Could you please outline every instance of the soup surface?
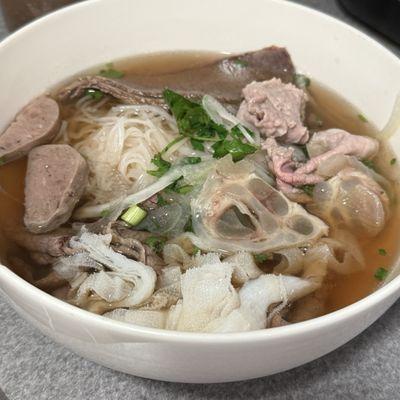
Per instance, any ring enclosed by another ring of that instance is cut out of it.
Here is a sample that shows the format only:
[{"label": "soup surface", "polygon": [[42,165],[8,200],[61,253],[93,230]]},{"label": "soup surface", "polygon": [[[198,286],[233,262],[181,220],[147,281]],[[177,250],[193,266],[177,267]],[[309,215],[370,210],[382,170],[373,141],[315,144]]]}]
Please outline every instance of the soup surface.
[{"label": "soup surface", "polygon": [[[190,179],[198,179],[198,175],[210,176],[216,167],[211,163],[216,162],[216,158],[205,154],[220,138],[213,136],[205,150],[197,150],[196,145],[207,142],[183,139],[175,142],[176,151],[160,151],[178,136],[175,132],[177,128],[171,116],[171,102],[167,108],[163,104],[161,109],[164,113],[168,112],[170,117],[150,108],[143,111],[148,114],[149,118],[142,117],[142,110],[136,109],[131,114],[125,109],[118,109],[111,116],[110,111],[111,107],[118,108],[121,103],[125,107],[134,107],[125,101],[111,97],[101,90],[94,88],[85,92],[84,96],[67,103],[60,102],[61,106],[62,123],[60,132],[53,142],[72,146],[84,157],[89,167],[88,183],[76,207],[74,216],[65,223],[66,227],[74,226],[75,232],[84,223],[89,232],[99,232],[94,224],[100,220],[105,225],[122,214],[126,206],[121,206],[114,216],[119,199],[139,193],[162,179],[184,158],[188,164],[199,165],[209,162],[211,167],[200,173],[186,172]],[[238,236],[230,231],[228,242],[239,243],[239,236],[250,231],[253,236],[257,234],[259,228],[252,218],[257,211],[250,210],[249,217],[242,210],[240,201],[246,202],[237,194],[233,195],[233,205],[225,209],[220,222],[208,221],[209,215],[215,215],[220,212],[208,210],[198,222],[192,221],[193,216],[203,212],[203,202],[220,190],[222,199],[228,193],[235,192],[235,185],[247,185],[247,177],[223,178],[222,186],[214,187],[210,186],[209,192],[203,193],[208,184],[204,179],[198,184],[189,182],[179,183],[179,173],[171,186],[163,187],[157,193],[136,203],[140,205],[140,210],[133,210],[134,214],[143,210],[144,217],[140,217],[132,224],[125,218],[126,223],[123,228],[132,231],[149,231],[151,235],[145,235],[145,241],[138,235],[133,239],[143,243],[155,253],[158,261],[152,266],[157,275],[157,280],[150,302],[145,300],[134,306],[125,300],[131,295],[115,297],[115,291],[129,292],[131,284],[136,287],[140,286],[136,278],[130,278],[125,282],[116,282],[122,278],[117,270],[105,277],[106,281],[91,286],[86,282],[88,288],[85,295],[77,300],[77,295],[84,291],[82,282],[97,268],[95,264],[101,263],[98,259],[93,263],[86,262],[80,265],[82,275],[70,279],[63,275],[62,283],[38,285],[58,297],[84,308],[103,314],[108,311],[115,313],[109,317],[149,326],[164,327],[165,322],[150,322],[146,319],[135,319],[137,314],[128,316],[117,310],[134,310],[146,313],[154,312],[154,318],[171,318],[170,314],[165,317],[166,311],[175,312],[179,307],[184,308],[180,315],[181,320],[185,310],[185,299],[187,299],[186,306],[190,308],[190,300],[187,296],[190,291],[207,292],[208,277],[199,275],[197,279],[203,282],[203,286],[196,285],[182,278],[182,274],[193,269],[201,270],[201,265],[192,264],[187,260],[193,257],[222,252],[222,261],[246,249],[239,250],[225,249],[221,243],[226,243],[221,238],[222,233],[218,238],[220,244],[215,248],[210,244],[216,241],[194,241],[189,246],[186,239],[176,239],[188,232],[198,235],[201,230],[211,232],[220,228],[221,224],[229,224],[236,219],[231,220],[231,214],[242,224],[239,230],[236,226],[222,229],[238,229]],[[356,222],[352,229],[346,223],[346,218],[333,212],[334,218],[328,221],[320,206],[315,206],[318,189],[322,183],[318,181],[297,186],[302,191],[310,197],[306,200],[297,202],[301,208],[300,215],[306,210],[311,215],[315,214],[321,222],[312,222],[313,226],[322,226],[324,220],[329,226],[329,234],[320,234],[319,238],[332,236],[336,229],[344,230],[356,244],[361,255],[349,264],[355,263],[362,258],[361,267],[338,272],[339,268],[328,269],[323,274],[317,288],[310,293],[287,300],[274,301],[264,313],[269,312],[267,327],[299,321],[332,312],[357,301],[366,296],[382,284],[398,253],[398,237],[396,227],[398,223],[399,209],[397,200],[398,184],[397,176],[398,172],[397,162],[390,149],[379,137],[379,133],[363,114],[340,96],[314,80],[308,81],[306,77],[301,76],[297,86],[306,93],[308,98],[304,119],[304,124],[311,134],[332,129],[339,129],[354,134],[378,139],[379,143],[379,152],[363,162],[367,168],[381,175],[388,186],[380,183],[389,199],[385,212],[390,214],[390,218],[386,215],[383,227],[370,234]],[[170,88],[182,93],[197,80],[204,82],[210,71],[206,69],[198,75],[193,75],[193,69],[198,69],[224,57],[220,54],[201,52],[184,52],[180,53],[163,53],[136,57],[109,65],[105,67],[93,68],[89,73],[94,74],[100,69],[107,71],[104,76],[111,79],[116,79],[129,85],[138,86],[144,91],[157,87]],[[39,263],[32,255],[32,249],[27,249],[6,232],[15,229],[24,229],[24,192],[27,163],[27,156],[0,166],[0,224],[2,228],[1,253],[1,260],[23,278],[35,283],[53,274],[51,264]],[[310,279],[319,274],[302,272],[306,267],[295,267],[295,271],[288,273],[293,259],[281,250],[291,246],[285,245],[265,251],[248,251],[255,260],[256,268],[267,276],[271,274],[282,276],[290,275],[297,277]],[[166,264],[169,269],[179,266],[180,270],[178,280],[183,284],[175,298],[176,285],[173,277],[168,289],[164,290],[162,279],[168,280],[161,270]],[[343,243],[343,239],[337,239],[341,244],[330,247],[331,252],[338,262],[344,264],[347,256],[349,243]],[[214,321],[208,321],[208,325],[178,324],[176,329],[188,330],[223,331],[213,327]],[[190,223],[184,220],[186,228],[166,227],[162,224],[172,224],[167,218],[185,218],[191,214],[187,207],[192,207]],[[305,258],[315,242],[310,235],[310,240],[292,246]],[[252,161],[256,154],[264,159],[266,151],[263,142],[265,135],[261,134],[261,150],[245,152],[244,162],[248,159]],[[232,286],[240,294],[245,286],[250,287],[247,280],[236,277],[233,271]],[[270,162],[266,168],[269,177],[265,178],[265,182],[271,183],[277,173]],[[142,143],[148,135],[157,135],[162,129],[164,137],[154,138],[155,142],[147,146]],[[236,113],[238,104],[220,101],[230,113]],[[113,247],[116,253],[129,257],[122,249],[128,242],[123,241]],[[158,247],[165,244],[179,246],[179,250],[167,253]],[[158,153],[166,155],[163,160],[148,168],[148,164]],[[119,140],[126,140],[125,147],[114,151],[111,147]],[[352,200],[351,195],[338,196],[338,202],[345,203]],[[213,290],[209,289],[210,297],[205,300],[210,302],[209,307],[215,311],[219,306],[211,306]],[[250,118],[242,124],[251,132],[252,127]],[[305,149],[305,143],[295,143],[296,151]],[[222,165],[221,170],[239,165],[244,161],[234,160],[239,162],[228,167]],[[220,297],[216,302],[223,308],[227,306]],[[221,282],[226,278],[226,272],[215,279]],[[323,178],[327,182],[332,182],[336,175]],[[296,168],[308,162],[306,160],[296,162]],[[227,288],[222,285],[215,290],[221,293]],[[253,277],[250,273],[251,282],[258,280],[258,273]],[[240,150],[245,140],[242,133],[240,141]],[[218,314],[220,319],[227,316],[220,310]],[[347,153],[346,157],[357,157],[356,153]],[[181,205],[179,213],[173,208],[177,204]],[[164,214],[158,212],[161,207],[167,207]],[[193,196],[188,200],[181,200],[181,196]],[[244,61],[239,67],[244,69],[248,66]],[[145,172],[150,169],[157,172],[152,175]],[[256,237],[251,243],[259,243],[261,239]],[[171,297],[161,297],[166,293],[174,293]],[[122,139],[115,132],[122,134],[122,130],[126,136]],[[99,209],[100,204],[109,204],[106,208]],[[55,264],[59,263],[53,254],[51,258]],[[283,237],[287,234],[278,232],[277,237]],[[198,202],[197,214],[192,210]],[[252,145],[251,137],[257,137],[251,133],[249,145]],[[285,171],[293,172],[293,165]],[[349,221],[354,221],[357,217],[350,216]],[[178,122],[178,128],[181,133],[183,128]],[[292,144],[285,142],[282,147],[288,146]],[[347,189],[340,187],[337,193]],[[357,187],[357,195],[363,190]],[[328,189],[321,187],[322,194]],[[113,162],[112,157],[118,157],[117,161]],[[276,136],[278,142],[283,136]],[[243,171],[249,166],[243,164]],[[194,101],[198,101],[196,96],[192,96]],[[135,246],[130,241],[131,250]],[[110,271],[105,263],[105,271]],[[144,99],[140,105],[147,104]],[[226,125],[232,127],[236,122]],[[269,154],[271,161],[275,156]],[[157,120],[156,127],[151,125]],[[197,318],[203,318],[201,312]],[[72,251],[65,258],[71,257]],[[280,283],[281,288],[287,283]],[[175,118],[178,113],[172,112]],[[257,173],[249,171],[249,175]],[[306,260],[306,264],[314,261]],[[257,329],[257,323],[252,329]],[[306,149],[305,156],[309,157]],[[97,212],[96,218],[92,213]],[[162,227],[157,229],[158,223]],[[59,92],[57,88],[55,97]],[[159,106],[152,104],[153,108]],[[361,196],[360,203],[364,201]],[[373,220],[372,225],[377,226]],[[252,114],[247,110],[247,115]],[[143,129],[147,129],[144,135]],[[159,300],[161,305],[157,306]],[[164,166],[167,172],[163,171]],[[119,260],[123,265],[124,261]]]}]

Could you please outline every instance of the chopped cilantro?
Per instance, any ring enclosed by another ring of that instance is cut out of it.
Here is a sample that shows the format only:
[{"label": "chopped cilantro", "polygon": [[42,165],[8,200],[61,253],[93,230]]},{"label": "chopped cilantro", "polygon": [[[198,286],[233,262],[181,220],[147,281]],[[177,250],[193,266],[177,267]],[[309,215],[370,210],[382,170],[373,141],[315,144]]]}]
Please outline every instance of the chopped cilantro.
[{"label": "chopped cilantro", "polygon": [[201,163],[202,159],[199,157],[186,157],[183,159],[183,163],[184,165],[191,164],[196,164]]},{"label": "chopped cilantro", "polygon": [[302,89],[308,88],[310,86],[311,82],[310,78],[303,74],[295,74],[294,77],[294,82],[296,86]]},{"label": "chopped cilantro", "polygon": [[93,100],[98,101],[102,99],[104,95],[104,94],[101,90],[95,89],[88,88],[90,89],[86,89],[85,93],[86,95],[91,97]]},{"label": "chopped cilantro", "polygon": [[193,186],[191,185],[181,185],[182,177],[181,177],[168,186],[167,189],[175,192],[184,195],[190,192],[193,188]]},{"label": "chopped cilantro", "polygon": [[315,185],[311,184],[307,185],[304,185],[300,187],[308,196],[312,197],[313,195],[313,193]]},{"label": "chopped cilantro", "polygon": [[244,68],[249,66],[249,65],[248,61],[240,59],[241,58],[237,58],[233,60],[232,61],[232,62],[240,67]]},{"label": "chopped cilantro", "polygon": [[111,210],[110,209],[106,209],[102,211],[101,210],[100,216],[104,218],[109,216],[111,214]]},{"label": "chopped cilantro", "polygon": [[161,194],[157,194],[157,205],[161,207],[162,206],[164,206],[168,204],[169,203],[165,200]]},{"label": "chopped cilantro", "polygon": [[184,136],[194,137],[198,140],[204,140],[215,137],[216,134],[221,135],[227,135],[227,130],[221,125],[217,124],[213,121],[211,119],[201,105],[189,100],[175,92],[166,88],[163,93],[164,100],[169,107],[176,120],[180,134]]},{"label": "chopped cilantro", "polygon": [[[230,133],[233,138],[242,139],[244,136],[241,130],[240,129],[239,125],[235,125],[231,130]],[[254,136],[254,132],[253,132],[249,129],[243,126],[242,127],[249,135],[253,137]]]},{"label": "chopped cilantro", "polygon": [[200,141],[196,139],[191,138],[190,141],[193,148],[194,149],[200,151],[204,151],[204,146],[203,142]]},{"label": "chopped cilantro", "polygon": [[111,78],[113,79],[120,78],[124,77],[125,73],[114,68],[113,63],[108,63],[105,69],[100,70],[100,75],[107,78]]},{"label": "chopped cilantro", "polygon": [[364,159],[366,160],[362,160],[362,163],[369,168],[373,170],[376,170],[375,164],[372,160]]},{"label": "chopped cilantro", "polygon": [[196,246],[194,246],[193,253],[193,255],[196,255],[201,253],[201,249]]},{"label": "chopped cilantro", "polygon": [[378,250],[378,254],[382,256],[386,256],[387,255],[387,251],[383,248],[379,248]]},{"label": "chopped cilantro", "polygon": [[397,159],[396,158],[392,158],[390,161],[390,165],[394,165],[397,161]]},{"label": "chopped cilantro", "polygon": [[239,161],[245,157],[246,155],[254,153],[257,149],[257,147],[247,143],[243,143],[240,139],[234,139],[232,140],[226,139],[219,141],[212,145],[214,151],[213,158],[221,158],[230,153],[234,162]]},{"label": "chopped cilantro", "polygon": [[383,281],[387,276],[389,272],[388,270],[382,267],[381,267],[377,269],[374,275],[375,278],[381,281]]},{"label": "chopped cilantro", "polygon": [[[220,158],[230,153],[234,161],[239,161],[247,155],[255,152],[257,147],[242,141],[243,135],[238,126],[236,126],[230,131],[223,126],[214,122],[201,105],[185,98],[172,90],[166,89],[163,93],[164,99],[176,119],[180,135],[189,137],[192,145],[194,149],[204,151],[204,141],[215,142],[212,147],[214,151],[213,158]],[[228,135],[231,135],[232,139],[227,139]],[[248,130],[249,134],[254,134]]]},{"label": "chopped cilantro", "polygon": [[365,123],[369,122],[368,121],[366,117],[362,114],[361,113],[359,114],[358,115],[359,120]]},{"label": "chopped cilantro", "polygon": [[184,227],[184,231],[187,232],[193,232],[192,219],[190,216],[187,222]]},{"label": "chopped cilantro", "polygon": [[174,189],[177,193],[185,195],[192,191],[193,187],[192,185],[182,185],[184,186],[179,186]]},{"label": "chopped cilantro", "polygon": [[147,245],[154,251],[157,253],[161,253],[164,247],[166,240],[164,237],[152,236],[150,236],[143,242]]},{"label": "chopped cilantro", "polygon": [[169,150],[172,146],[184,139],[184,136],[179,136],[173,140],[169,143],[164,148],[161,152],[161,154],[163,154]]},{"label": "chopped cilantro", "polygon": [[255,253],[254,258],[257,263],[262,263],[268,260],[270,260],[274,257],[270,254],[256,254]]},{"label": "chopped cilantro", "polygon": [[167,161],[162,158],[161,153],[157,153],[153,158],[151,161],[157,168],[156,170],[148,170],[147,173],[151,175],[155,176],[159,178],[165,174],[171,167],[171,163]]}]

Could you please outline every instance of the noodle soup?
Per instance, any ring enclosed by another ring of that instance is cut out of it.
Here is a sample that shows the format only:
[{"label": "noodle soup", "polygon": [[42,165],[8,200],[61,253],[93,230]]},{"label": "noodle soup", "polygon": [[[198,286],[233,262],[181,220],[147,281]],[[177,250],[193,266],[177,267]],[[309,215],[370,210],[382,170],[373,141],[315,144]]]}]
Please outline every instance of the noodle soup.
[{"label": "noodle soup", "polygon": [[[294,323],[335,311],[368,295],[386,279],[397,253],[395,226],[397,221],[398,162],[366,116],[324,86],[296,72],[285,49],[274,47],[226,58],[218,54],[193,52],[154,54],[96,68],[53,93],[60,114],[42,120],[54,131],[45,145],[42,139],[17,150],[2,154],[0,222],[7,240],[1,256],[5,264],[36,286],[77,306],[115,319],[145,326],[186,331],[223,332],[263,329]],[[19,129],[34,118],[23,110],[4,135],[20,134]],[[48,112],[53,104],[42,103],[35,113]]]}]

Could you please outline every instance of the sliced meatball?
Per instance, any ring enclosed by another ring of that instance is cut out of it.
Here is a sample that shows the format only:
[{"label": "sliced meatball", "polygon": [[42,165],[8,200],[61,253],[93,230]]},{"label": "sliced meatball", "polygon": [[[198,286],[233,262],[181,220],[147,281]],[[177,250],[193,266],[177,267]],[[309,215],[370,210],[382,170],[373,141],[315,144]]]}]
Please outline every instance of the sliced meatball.
[{"label": "sliced meatball", "polygon": [[40,233],[52,231],[67,221],[70,217],[74,208],[84,191],[87,182],[88,174],[88,168],[85,160],[76,150],[67,145],[44,145],[34,149],[29,153],[25,189],[25,211],[24,222],[29,231],[36,233]]},{"label": "sliced meatball", "polygon": [[30,150],[39,145],[50,143],[59,130],[61,121],[59,105],[54,99],[46,96],[41,96],[30,103],[17,114],[16,118],[0,137],[0,156],[1,164],[9,162],[22,157],[28,154]]}]

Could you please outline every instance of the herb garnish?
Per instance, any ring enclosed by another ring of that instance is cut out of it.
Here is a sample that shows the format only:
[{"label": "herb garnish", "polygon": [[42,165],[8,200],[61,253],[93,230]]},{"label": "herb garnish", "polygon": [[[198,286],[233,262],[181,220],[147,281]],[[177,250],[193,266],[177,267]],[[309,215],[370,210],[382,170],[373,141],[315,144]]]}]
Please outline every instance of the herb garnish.
[{"label": "herb garnish", "polygon": [[233,63],[243,68],[248,66],[249,64],[246,60],[240,59],[236,59],[232,60]]},{"label": "herb garnish", "polygon": [[199,157],[184,157],[182,161],[184,165],[186,165],[191,164],[191,165],[200,163],[203,160]]},{"label": "herb garnish", "polygon": [[181,183],[183,178],[181,177],[179,178],[167,187],[167,189],[175,192],[184,195],[192,191],[193,187],[192,185],[181,185]]},{"label": "herb garnish", "polygon": [[162,158],[161,153],[157,153],[153,158],[151,161],[157,168],[156,170],[148,170],[147,173],[151,175],[155,176],[159,178],[165,174],[171,167],[171,163],[167,161]]},{"label": "herb garnish", "polygon": [[397,161],[397,159],[396,158],[392,158],[390,161],[390,165],[394,165]]},{"label": "herb garnish", "polygon": [[193,253],[193,255],[196,255],[201,253],[201,249],[196,246],[194,246]]},{"label": "herb garnish", "polygon": [[362,163],[369,168],[373,170],[376,170],[375,164],[372,160],[364,159],[366,160],[362,160]]},{"label": "herb garnish", "polygon": [[192,219],[190,216],[187,222],[184,227],[184,231],[187,232],[193,232],[193,226]]},{"label": "herb garnish", "polygon": [[303,74],[295,74],[294,77],[294,82],[296,86],[302,89],[307,88],[310,86],[311,82],[310,78]]},{"label": "herb garnish", "polygon": [[184,186],[180,186],[174,189],[177,193],[185,195],[192,191],[193,187],[192,185],[182,185]]},{"label": "herb garnish", "polygon": [[104,94],[101,90],[89,88],[90,89],[86,89],[85,94],[85,95],[90,96],[93,100],[97,101],[101,100],[104,96]]},{"label": "herb garnish", "polygon": [[131,226],[135,226],[139,224],[147,215],[146,211],[140,207],[136,205],[132,205],[121,217],[121,221],[122,220],[126,223]]},{"label": "herb garnish", "polygon": [[125,73],[114,68],[113,63],[110,63],[106,64],[106,69],[102,69],[99,74],[104,77],[109,78],[116,79],[124,77]]},{"label": "herb garnish", "polygon": [[168,202],[164,199],[160,193],[158,193],[157,196],[157,205],[161,207],[162,206],[164,206],[168,204]]},{"label": "herb garnish", "polygon": [[254,258],[257,263],[262,263],[273,258],[273,255],[271,254],[256,254],[255,253]]},{"label": "herb garnish", "polygon": [[366,117],[362,114],[361,113],[359,114],[358,115],[359,120],[365,123],[368,123],[368,121]]},{"label": "herb garnish", "polygon": [[[243,135],[238,127],[235,127],[230,131],[223,126],[214,122],[209,116],[200,104],[191,101],[171,90],[167,89],[163,92],[164,99],[176,119],[180,135],[190,137],[192,145],[194,149],[204,151],[204,141],[215,142],[212,147],[214,151],[213,158],[220,158],[230,153],[234,161],[239,161],[247,155],[255,152],[257,147],[242,141]],[[228,139],[229,134],[233,139]]]},{"label": "herb garnish", "polygon": [[383,281],[387,276],[389,272],[388,270],[382,267],[381,267],[377,269],[374,275],[375,278],[381,281]]},{"label": "herb garnish", "polygon": [[247,143],[242,142],[240,139],[233,139],[231,140],[226,139],[219,141],[212,145],[214,151],[213,158],[221,158],[230,153],[234,162],[241,161],[246,155],[254,153],[257,149],[257,147]]},{"label": "herb garnish", "polygon": [[315,186],[314,184],[307,184],[309,185],[304,185],[300,187],[308,196],[312,197],[313,195],[313,193]]},{"label": "herb garnish", "polygon": [[147,245],[154,251],[157,253],[161,253],[164,247],[166,240],[166,238],[162,237],[154,236],[150,236],[143,242]]},{"label": "herb garnish", "polygon": [[106,209],[100,212],[100,216],[104,218],[109,216],[111,214],[111,210],[110,209]]},{"label": "herb garnish", "polygon": [[200,151],[204,151],[204,146],[203,142],[200,141],[196,139],[191,138],[190,141],[193,148],[194,149]]},{"label": "herb garnish", "polygon": [[386,256],[387,255],[387,251],[383,248],[379,248],[378,250],[378,254],[382,256]]}]

